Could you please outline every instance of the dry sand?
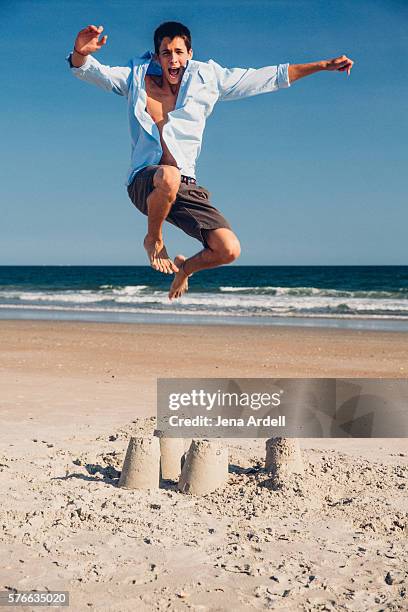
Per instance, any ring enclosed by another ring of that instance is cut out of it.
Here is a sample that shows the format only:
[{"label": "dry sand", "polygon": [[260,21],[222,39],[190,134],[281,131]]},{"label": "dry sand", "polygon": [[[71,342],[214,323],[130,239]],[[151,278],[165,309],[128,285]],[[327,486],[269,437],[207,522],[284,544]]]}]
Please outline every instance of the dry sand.
[{"label": "dry sand", "polygon": [[250,610],[257,609],[296,610],[407,610],[408,448],[407,440],[301,440],[305,475],[289,477],[283,490],[274,490],[262,485],[269,478],[262,468],[265,440],[226,440],[230,454],[230,474],[225,488],[197,499],[177,492],[175,483],[151,492],[119,489],[117,483],[130,436],[146,435],[154,429],[156,376],[235,377],[290,376],[405,377],[408,365],[408,338],[406,334],[287,328],[110,325],[38,322],[0,322],[0,495],[0,589],[70,590],[72,610]]}]

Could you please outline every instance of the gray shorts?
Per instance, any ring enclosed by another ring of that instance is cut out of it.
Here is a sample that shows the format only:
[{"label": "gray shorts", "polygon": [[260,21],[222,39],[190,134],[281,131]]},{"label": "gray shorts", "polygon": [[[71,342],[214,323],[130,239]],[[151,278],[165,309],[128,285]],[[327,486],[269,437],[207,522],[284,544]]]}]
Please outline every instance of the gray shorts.
[{"label": "gray shorts", "polygon": [[[207,232],[219,228],[231,229],[230,224],[210,202],[210,192],[201,186],[190,184],[180,183],[176,199],[166,220],[181,229],[187,234],[198,240],[207,248]],[[147,215],[147,197],[154,190],[153,177],[160,165],[146,167],[138,172],[127,189],[131,201],[143,214]]]}]

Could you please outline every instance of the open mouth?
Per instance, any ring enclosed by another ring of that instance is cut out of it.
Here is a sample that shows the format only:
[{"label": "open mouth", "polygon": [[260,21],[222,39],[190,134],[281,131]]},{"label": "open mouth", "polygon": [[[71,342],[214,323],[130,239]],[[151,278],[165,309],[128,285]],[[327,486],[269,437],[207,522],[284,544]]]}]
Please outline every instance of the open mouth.
[{"label": "open mouth", "polygon": [[178,76],[180,72],[181,68],[169,68],[169,75],[174,79],[176,79]]}]

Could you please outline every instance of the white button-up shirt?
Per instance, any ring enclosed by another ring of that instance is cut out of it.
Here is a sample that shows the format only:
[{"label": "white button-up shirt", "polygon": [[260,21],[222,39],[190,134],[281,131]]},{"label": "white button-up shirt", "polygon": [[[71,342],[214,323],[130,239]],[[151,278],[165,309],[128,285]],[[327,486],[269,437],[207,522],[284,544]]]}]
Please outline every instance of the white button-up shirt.
[{"label": "white button-up shirt", "polygon": [[[221,66],[212,60],[205,62],[189,60],[184,71],[174,110],[168,113],[168,122],[163,126],[162,137],[182,174],[195,178],[195,167],[200,151],[206,120],[217,101],[234,100],[289,87],[288,64],[283,64],[255,69],[234,68],[230,69]],[[159,164],[163,152],[158,128],[146,110],[147,96],[145,86],[145,74],[161,74],[161,66],[154,61],[152,52],[148,52],[140,58],[132,59],[127,66],[113,67],[102,64],[89,54],[81,68],[74,68],[68,56],[72,72],[78,78],[125,97],[128,102],[128,111],[131,140],[131,162],[127,177],[127,184],[130,184],[135,174],[144,167]]]}]

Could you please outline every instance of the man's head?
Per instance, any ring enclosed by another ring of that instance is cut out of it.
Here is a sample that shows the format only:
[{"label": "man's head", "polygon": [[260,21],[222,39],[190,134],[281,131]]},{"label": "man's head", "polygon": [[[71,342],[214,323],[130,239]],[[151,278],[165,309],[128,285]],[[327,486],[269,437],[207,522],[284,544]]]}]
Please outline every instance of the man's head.
[{"label": "man's head", "polygon": [[191,46],[191,35],[189,29],[181,23],[175,22],[167,22],[160,25],[156,30],[154,34],[154,40],[155,52],[162,69],[164,76],[171,86],[178,84],[181,80],[183,72],[188,60],[192,58],[193,52]]}]

